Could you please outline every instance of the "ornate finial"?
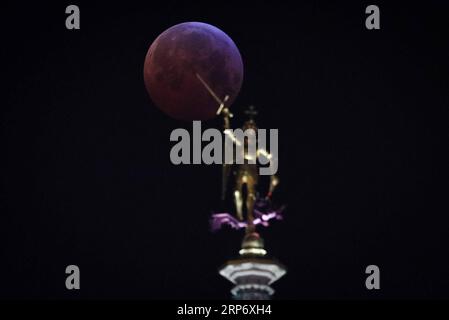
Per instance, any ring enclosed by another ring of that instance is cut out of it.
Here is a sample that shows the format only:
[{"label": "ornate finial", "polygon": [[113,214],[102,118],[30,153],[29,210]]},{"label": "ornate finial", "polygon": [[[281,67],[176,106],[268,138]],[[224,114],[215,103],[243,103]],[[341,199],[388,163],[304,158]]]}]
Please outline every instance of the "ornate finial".
[{"label": "ornate finial", "polygon": [[259,113],[254,109],[256,108],[252,105],[250,105],[246,111],[245,110],[245,114],[251,119],[249,120],[254,120],[254,117]]}]

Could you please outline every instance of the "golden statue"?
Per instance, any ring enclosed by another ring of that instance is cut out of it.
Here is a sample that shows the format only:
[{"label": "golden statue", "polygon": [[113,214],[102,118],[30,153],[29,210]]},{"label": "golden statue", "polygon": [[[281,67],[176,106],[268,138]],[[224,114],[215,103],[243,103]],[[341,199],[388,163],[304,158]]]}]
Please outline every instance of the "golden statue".
[{"label": "golden statue", "polygon": [[[270,176],[270,185],[266,196],[258,200],[257,187],[259,179],[259,168],[256,160],[251,157],[263,156],[271,160],[271,155],[264,149],[256,149],[256,155],[249,153],[249,145],[248,136],[244,135],[243,141],[240,141],[235,137],[230,129],[230,120],[233,116],[229,109],[225,104],[228,99],[226,95],[222,101],[204,81],[199,74],[196,74],[198,79],[218,103],[219,107],[217,111],[217,115],[223,115],[223,123],[224,133],[230,137],[234,144],[241,146],[237,150],[243,151],[243,163],[229,164],[223,161],[222,174],[222,190],[221,197],[223,201],[225,200],[229,177],[233,165],[235,178],[232,191],[235,208],[235,218],[228,213],[219,213],[213,215],[213,223],[219,228],[221,224],[226,223],[237,229],[244,227],[246,229],[245,236],[243,240],[241,254],[244,255],[264,255],[266,251],[263,248],[263,240],[256,231],[256,224],[268,225],[267,220],[274,218],[281,219],[280,210],[274,210],[266,203],[270,202],[272,194],[279,182],[279,180],[276,175]],[[245,113],[250,117],[244,124],[242,129],[244,133],[247,129],[252,129],[253,137],[256,142],[257,126],[253,118],[257,113],[252,105]],[[266,210],[260,209],[255,211],[255,206],[258,201],[262,202]]]}]

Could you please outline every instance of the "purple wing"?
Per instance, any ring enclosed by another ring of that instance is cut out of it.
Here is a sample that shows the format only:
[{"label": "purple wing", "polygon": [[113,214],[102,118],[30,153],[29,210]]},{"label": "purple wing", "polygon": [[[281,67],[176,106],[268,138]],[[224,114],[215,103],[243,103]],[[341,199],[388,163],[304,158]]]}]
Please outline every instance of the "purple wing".
[{"label": "purple wing", "polygon": [[215,213],[217,214],[213,214],[210,220],[211,229],[212,231],[216,231],[220,229],[223,224],[226,224],[235,229],[238,229],[246,227],[246,223],[242,221],[240,221],[232,215],[228,213]]},{"label": "purple wing", "polygon": [[269,221],[273,219],[280,220],[284,219],[283,218],[282,214],[281,214],[285,207],[283,205],[281,208],[274,210],[272,209],[265,212],[261,209],[255,209],[254,211],[255,215],[254,224],[260,224],[266,227],[269,225]]}]

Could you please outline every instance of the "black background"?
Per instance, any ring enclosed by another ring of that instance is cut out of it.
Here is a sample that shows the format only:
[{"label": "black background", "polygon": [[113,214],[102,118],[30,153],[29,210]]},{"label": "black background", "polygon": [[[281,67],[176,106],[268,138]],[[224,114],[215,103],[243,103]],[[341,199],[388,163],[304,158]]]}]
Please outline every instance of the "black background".
[{"label": "black background", "polygon": [[[241,124],[244,107],[252,103],[259,109],[258,123],[261,128],[279,128],[281,186],[278,193],[279,201],[289,204],[283,221],[261,230],[268,250],[288,267],[288,274],[274,285],[277,299],[362,298],[449,298],[448,215],[448,67],[448,6],[438,2],[386,4],[378,2],[381,14],[381,30],[368,31],[365,27],[365,7],[372,3],[338,3],[315,1],[276,4],[213,2],[197,4],[174,2],[79,2],[2,4],[3,100],[1,107],[0,298],[43,298],[226,299],[232,285],[218,275],[217,268],[237,253],[243,233],[227,230],[212,234],[208,228],[209,215],[219,202],[221,170],[216,166],[173,166],[169,158],[171,130],[180,127],[191,128],[191,124],[173,120],[154,107],[143,85],[143,62],[150,43],[166,28],[184,21],[203,21],[219,27],[233,39],[242,54],[245,70],[243,88],[233,107],[236,126]],[[365,287],[365,267],[371,263],[381,267],[381,291],[368,291]],[[77,3],[81,11],[81,30],[72,31],[65,29],[65,6]],[[81,291],[65,289],[65,266],[75,264],[81,268]],[[206,127],[219,127],[218,119],[202,124]]]}]

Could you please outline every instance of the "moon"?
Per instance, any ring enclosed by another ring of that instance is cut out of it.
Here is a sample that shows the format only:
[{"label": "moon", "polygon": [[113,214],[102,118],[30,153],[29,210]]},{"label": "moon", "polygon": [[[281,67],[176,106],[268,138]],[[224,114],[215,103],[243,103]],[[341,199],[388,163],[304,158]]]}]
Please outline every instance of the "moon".
[{"label": "moon", "polygon": [[229,96],[227,106],[231,105],[239,93],[243,79],[243,62],[239,51],[232,39],[221,30],[209,24],[198,22],[185,22],[171,27],[159,35],[151,45],[147,53],[144,64],[144,80],[146,88],[155,105],[166,114],[176,119],[189,121],[196,120],[205,120],[213,118],[216,114],[219,105],[199,79],[197,73],[220,99],[224,100],[225,95]]}]

